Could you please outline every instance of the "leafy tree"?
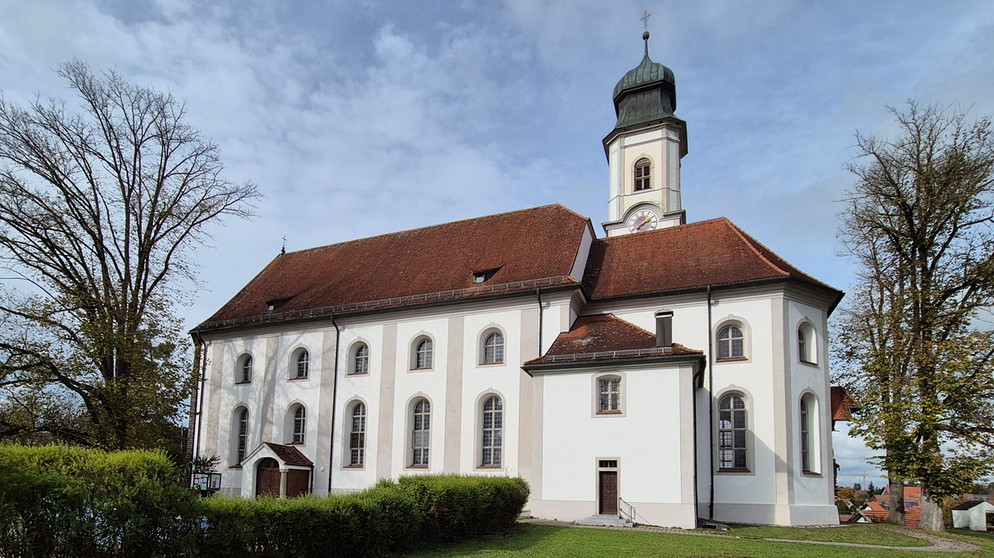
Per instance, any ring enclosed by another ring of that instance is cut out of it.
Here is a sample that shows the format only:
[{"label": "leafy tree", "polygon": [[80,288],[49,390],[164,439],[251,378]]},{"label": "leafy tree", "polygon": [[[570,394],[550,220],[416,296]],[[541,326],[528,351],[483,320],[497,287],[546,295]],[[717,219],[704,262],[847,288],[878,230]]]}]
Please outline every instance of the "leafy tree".
[{"label": "leafy tree", "polygon": [[207,240],[210,226],[229,216],[247,217],[257,192],[252,184],[235,185],[222,178],[218,148],[185,122],[185,106],[171,95],[128,84],[114,72],[95,75],[82,63],[74,60],[58,70],[78,96],[81,109],[71,113],[61,102],[37,100],[23,107],[0,97],[0,264],[10,275],[0,297],[0,436],[28,442],[65,441],[109,449],[164,446],[175,442],[176,424],[188,390],[187,346],[175,308],[189,299],[194,281],[191,252]]},{"label": "leafy tree", "polygon": [[859,266],[859,284],[837,323],[836,355],[841,363],[840,381],[859,396],[861,406],[852,431],[865,437],[871,447],[884,451],[878,461],[888,473],[891,490],[891,521],[903,520],[903,488],[906,481],[922,484],[922,527],[942,530],[941,498],[964,491],[974,479],[989,475],[994,466],[989,453],[994,444],[994,335],[977,327],[978,312],[994,303],[994,138],[989,117],[968,123],[964,114],[909,102],[906,113],[891,109],[900,130],[900,137],[890,140],[856,134],[859,157],[849,166],[857,179],[846,196],[841,233],[844,246]]}]

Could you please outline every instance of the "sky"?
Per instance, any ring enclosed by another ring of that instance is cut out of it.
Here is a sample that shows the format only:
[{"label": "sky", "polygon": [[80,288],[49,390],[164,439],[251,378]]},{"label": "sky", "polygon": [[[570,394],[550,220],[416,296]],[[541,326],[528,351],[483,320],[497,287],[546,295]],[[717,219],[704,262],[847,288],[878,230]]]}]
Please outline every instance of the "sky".
[{"label": "sky", "polygon": [[[960,0],[796,1],[465,0],[448,2],[297,0],[0,0],[0,90],[8,101],[27,102],[37,97],[74,100],[55,69],[76,57],[96,71],[114,70],[131,83],[168,91],[186,102],[187,121],[220,146],[227,180],[255,183],[262,194],[251,221],[225,221],[195,256],[200,278],[194,303],[182,312],[189,328],[207,319],[285,247],[289,251],[483,215],[559,202],[591,219],[598,232],[607,215],[608,168],[601,140],[614,127],[613,86],[642,59],[643,10],[650,12],[650,57],[675,71],[679,117],[687,122],[690,152],[682,161],[683,206],[690,222],[725,216],[800,269],[839,289],[848,290],[855,276],[837,241],[839,202],[854,179],[845,166],[855,161],[855,133],[885,137],[896,132],[888,107],[903,108],[910,99],[982,116],[994,113],[994,2]],[[844,424],[834,439],[841,483],[881,481],[861,441],[847,437]]]}]

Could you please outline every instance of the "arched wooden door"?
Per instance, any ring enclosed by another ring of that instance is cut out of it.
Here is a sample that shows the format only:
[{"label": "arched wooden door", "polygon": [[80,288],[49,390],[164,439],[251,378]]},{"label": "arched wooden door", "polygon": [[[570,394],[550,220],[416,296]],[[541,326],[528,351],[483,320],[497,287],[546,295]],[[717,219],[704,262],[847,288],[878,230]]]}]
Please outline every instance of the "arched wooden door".
[{"label": "arched wooden door", "polygon": [[259,461],[256,467],[256,497],[265,496],[280,497],[281,475],[277,461],[271,458],[266,458]]}]

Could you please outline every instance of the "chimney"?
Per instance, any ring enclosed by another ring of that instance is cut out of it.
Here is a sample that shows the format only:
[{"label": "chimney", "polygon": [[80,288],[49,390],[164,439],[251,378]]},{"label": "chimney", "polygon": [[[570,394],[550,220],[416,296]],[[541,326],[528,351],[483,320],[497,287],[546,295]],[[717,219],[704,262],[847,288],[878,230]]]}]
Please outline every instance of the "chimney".
[{"label": "chimney", "polygon": [[655,313],[656,321],[656,347],[669,348],[673,345],[672,330],[672,323],[673,311],[659,311]]}]

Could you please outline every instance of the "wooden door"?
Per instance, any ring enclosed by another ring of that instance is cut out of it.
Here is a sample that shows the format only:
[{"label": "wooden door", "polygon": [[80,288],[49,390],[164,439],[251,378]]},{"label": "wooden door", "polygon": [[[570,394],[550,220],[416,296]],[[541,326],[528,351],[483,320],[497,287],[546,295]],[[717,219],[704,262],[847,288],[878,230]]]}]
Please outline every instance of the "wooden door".
[{"label": "wooden door", "polygon": [[256,477],[256,497],[265,496],[280,497],[280,493],[281,475],[278,464],[274,459],[268,458],[259,461],[257,466]]},{"label": "wooden door", "polygon": [[287,472],[286,498],[290,498],[307,494],[309,490],[310,478],[310,471],[304,470],[291,470]]},{"label": "wooden door", "polygon": [[618,514],[618,509],[617,501],[618,495],[618,475],[617,471],[599,471],[599,514]]}]

